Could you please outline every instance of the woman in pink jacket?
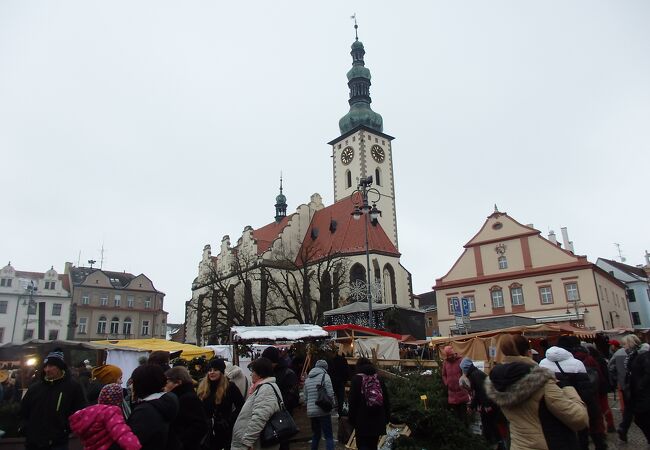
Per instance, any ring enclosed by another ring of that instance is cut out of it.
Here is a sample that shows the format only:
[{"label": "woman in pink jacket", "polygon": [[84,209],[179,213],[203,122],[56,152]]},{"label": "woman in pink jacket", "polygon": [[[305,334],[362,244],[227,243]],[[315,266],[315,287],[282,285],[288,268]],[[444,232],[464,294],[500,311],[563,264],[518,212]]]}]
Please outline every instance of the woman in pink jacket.
[{"label": "woman in pink jacket", "polygon": [[115,443],[124,450],[141,450],[141,445],[138,439],[132,432],[130,428],[125,422],[121,407],[123,396],[122,387],[118,384],[108,384],[103,387],[98,398],[98,404],[87,407],[74,413],[69,420],[71,430],[82,439],[85,450],[107,450]]},{"label": "woman in pink jacket", "polygon": [[451,346],[446,346],[443,350],[444,358],[442,369],[442,380],[448,391],[448,404],[450,409],[457,418],[467,425],[467,405],[469,401],[469,396],[467,390],[460,386],[459,382],[462,375],[462,371],[460,365],[462,358],[455,352]]}]

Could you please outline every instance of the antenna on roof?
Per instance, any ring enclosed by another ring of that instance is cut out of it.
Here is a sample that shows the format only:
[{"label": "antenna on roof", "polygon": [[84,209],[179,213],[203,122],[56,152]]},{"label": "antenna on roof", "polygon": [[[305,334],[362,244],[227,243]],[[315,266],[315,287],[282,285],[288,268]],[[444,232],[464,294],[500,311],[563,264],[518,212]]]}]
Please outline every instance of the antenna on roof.
[{"label": "antenna on roof", "polygon": [[90,264],[90,269],[94,268],[93,267],[93,264],[97,263],[96,262],[96,260],[94,260],[90,259],[89,261],[88,259],[89,266]]},{"label": "antenna on roof", "polygon": [[81,267],[80,266],[81,250],[79,250],[78,256],[77,267]]},{"label": "antenna on roof", "polygon": [[621,245],[618,243],[614,243],[615,247],[616,247],[618,252],[618,256],[621,262],[625,262],[626,260],[626,259],[623,255],[621,249]]},{"label": "antenna on roof", "polygon": [[102,246],[100,252],[100,270],[104,269],[103,268],[103,263],[105,258],[104,257],[105,250],[104,249],[104,244],[102,241]]}]

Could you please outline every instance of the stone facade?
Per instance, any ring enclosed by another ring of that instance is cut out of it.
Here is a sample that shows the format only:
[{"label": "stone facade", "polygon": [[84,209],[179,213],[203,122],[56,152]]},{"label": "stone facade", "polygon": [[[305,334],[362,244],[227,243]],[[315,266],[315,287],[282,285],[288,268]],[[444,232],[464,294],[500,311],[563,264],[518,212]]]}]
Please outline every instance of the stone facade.
[{"label": "stone facade", "polygon": [[438,308],[438,320],[442,336],[458,331],[451,305],[452,300],[465,297],[470,300],[472,319],[514,315],[535,318],[537,322],[565,322],[577,326],[600,330],[620,326],[627,327],[631,326],[624,285],[607,272],[567,249],[573,247],[568,238],[563,249],[552,234],[547,240],[533,227],[520,224],[506,214],[495,210],[487,219],[481,229],[464,247],[463,253],[447,274],[436,280],[435,286]]},{"label": "stone facade", "polygon": [[66,263],[66,273],[73,288],[69,339],[84,341],[112,339],[165,338],[167,314],[163,309],[164,294],[156,289],[150,279],[143,274],[135,276],[124,272],[114,272],[84,267],[75,267],[70,263]]}]

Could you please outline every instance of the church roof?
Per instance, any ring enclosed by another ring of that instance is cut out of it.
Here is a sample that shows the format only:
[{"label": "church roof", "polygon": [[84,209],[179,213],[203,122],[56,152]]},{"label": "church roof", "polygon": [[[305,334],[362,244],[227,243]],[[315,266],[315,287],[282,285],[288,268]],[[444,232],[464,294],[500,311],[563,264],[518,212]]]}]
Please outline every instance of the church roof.
[{"label": "church roof", "polygon": [[260,228],[253,230],[253,237],[257,243],[257,254],[260,255],[267,251],[270,247],[273,241],[277,238],[288,223],[289,218],[285,216],[278,222],[274,221]]},{"label": "church roof", "polygon": [[[303,258],[309,261],[314,262],[334,254],[356,254],[365,253],[365,221],[363,217],[359,220],[355,220],[351,214],[354,208],[352,200],[348,197],[320,210],[316,211],[302,243],[301,249],[298,254],[296,263],[301,264]],[[401,255],[381,226],[381,218],[377,225],[368,224],[368,240],[369,248],[372,253],[380,253],[395,256]]]}]

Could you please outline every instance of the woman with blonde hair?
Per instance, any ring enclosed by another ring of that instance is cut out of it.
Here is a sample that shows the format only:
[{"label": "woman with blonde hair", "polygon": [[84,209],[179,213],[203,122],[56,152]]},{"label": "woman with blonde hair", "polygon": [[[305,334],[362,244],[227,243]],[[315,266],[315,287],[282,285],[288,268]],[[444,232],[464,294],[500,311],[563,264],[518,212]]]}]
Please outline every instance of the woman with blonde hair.
[{"label": "woman with blonde hair", "polygon": [[231,441],[233,426],[244,403],[244,399],[238,387],[228,379],[225,373],[226,365],[224,360],[216,358],[210,361],[208,365],[208,373],[199,383],[197,393],[207,417],[211,425],[208,447],[212,450],[229,449]]}]

